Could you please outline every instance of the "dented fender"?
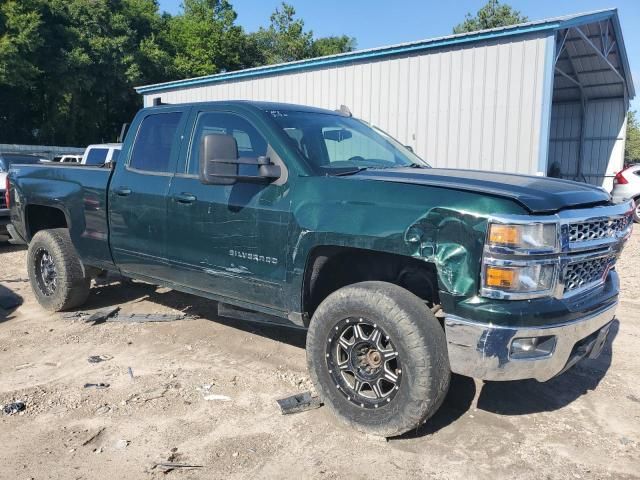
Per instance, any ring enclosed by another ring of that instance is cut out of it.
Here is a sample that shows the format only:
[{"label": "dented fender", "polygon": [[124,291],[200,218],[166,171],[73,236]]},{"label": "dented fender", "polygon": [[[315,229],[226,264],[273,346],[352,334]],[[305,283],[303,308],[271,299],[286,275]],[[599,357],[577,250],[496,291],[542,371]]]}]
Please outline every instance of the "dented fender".
[{"label": "dented fender", "polygon": [[412,256],[419,258],[432,263],[436,266],[438,277],[439,289],[454,295],[472,295],[477,291],[480,265],[478,260],[481,258],[487,222],[486,217],[471,213],[445,208],[433,208],[425,215],[408,227],[405,233],[404,240],[412,250]]}]

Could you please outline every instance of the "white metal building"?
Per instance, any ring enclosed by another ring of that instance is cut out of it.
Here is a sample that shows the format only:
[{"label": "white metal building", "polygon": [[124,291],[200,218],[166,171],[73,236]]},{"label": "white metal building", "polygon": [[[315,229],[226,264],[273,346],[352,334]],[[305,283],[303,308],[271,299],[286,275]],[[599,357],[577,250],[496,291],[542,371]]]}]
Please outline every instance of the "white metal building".
[{"label": "white metal building", "polygon": [[502,171],[542,175],[549,174],[611,187],[611,176],[622,167],[625,137],[626,111],[635,93],[616,9],[554,18],[501,28],[438,38],[300,61],[147,86],[137,88],[148,107],[156,97],[167,103],[241,99],[289,102],[333,109],[346,104],[355,116],[375,124],[415,150],[422,157],[434,166]]}]

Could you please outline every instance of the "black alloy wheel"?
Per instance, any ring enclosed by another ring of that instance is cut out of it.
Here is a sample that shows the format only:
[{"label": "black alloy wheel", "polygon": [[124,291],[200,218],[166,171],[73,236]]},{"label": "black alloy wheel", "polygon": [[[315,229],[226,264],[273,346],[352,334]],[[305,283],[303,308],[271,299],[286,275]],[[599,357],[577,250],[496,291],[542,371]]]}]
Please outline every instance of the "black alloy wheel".
[{"label": "black alloy wheel", "polygon": [[54,260],[50,253],[45,248],[39,248],[36,252],[34,260],[34,267],[36,274],[36,278],[37,284],[41,292],[46,296],[50,296],[54,294],[57,286],[58,274]]},{"label": "black alloy wheel", "polygon": [[338,388],[348,401],[362,408],[376,408],[392,400],[399,389],[402,377],[402,372],[398,353],[391,339],[380,326],[364,318],[346,318],[338,324],[328,342],[326,355],[328,369]]}]

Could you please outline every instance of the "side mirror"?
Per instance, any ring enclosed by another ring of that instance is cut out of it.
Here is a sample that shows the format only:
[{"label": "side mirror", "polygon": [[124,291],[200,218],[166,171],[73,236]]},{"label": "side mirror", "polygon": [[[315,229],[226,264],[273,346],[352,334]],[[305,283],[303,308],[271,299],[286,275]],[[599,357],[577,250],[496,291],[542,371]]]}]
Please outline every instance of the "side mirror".
[{"label": "side mirror", "polygon": [[[254,157],[239,157],[236,139],[232,135],[220,134],[210,134],[203,137],[200,149],[200,181],[204,184],[231,185],[238,181],[255,182],[273,181],[281,177],[281,167],[273,164],[267,156]],[[251,174],[244,172],[249,169]]]},{"label": "side mirror", "polygon": [[238,156],[237,143],[235,139],[232,135],[218,134],[210,134],[203,137],[200,148],[200,179],[203,184],[209,184],[230,185],[235,183],[238,175]]},{"label": "side mirror", "polygon": [[414,153],[413,147],[409,145],[405,145],[405,148],[411,152]]}]

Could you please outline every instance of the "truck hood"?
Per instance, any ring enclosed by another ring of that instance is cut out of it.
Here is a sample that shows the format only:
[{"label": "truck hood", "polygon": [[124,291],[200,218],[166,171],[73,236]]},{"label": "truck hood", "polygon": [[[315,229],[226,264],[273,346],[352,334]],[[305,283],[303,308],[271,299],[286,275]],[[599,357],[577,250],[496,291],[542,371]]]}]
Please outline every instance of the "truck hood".
[{"label": "truck hood", "polygon": [[428,168],[421,169],[404,167],[366,170],[345,178],[415,184],[483,193],[513,199],[532,213],[549,213],[569,208],[602,204],[610,202],[610,195],[602,189],[588,184],[552,178],[471,170]]}]

